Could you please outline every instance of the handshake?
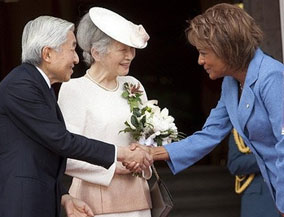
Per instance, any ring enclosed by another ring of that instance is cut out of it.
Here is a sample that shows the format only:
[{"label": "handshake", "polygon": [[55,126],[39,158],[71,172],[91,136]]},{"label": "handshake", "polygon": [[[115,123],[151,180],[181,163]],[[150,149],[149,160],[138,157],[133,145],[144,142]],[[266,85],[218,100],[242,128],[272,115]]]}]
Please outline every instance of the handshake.
[{"label": "handshake", "polygon": [[118,147],[117,156],[117,160],[123,163],[124,166],[129,170],[134,173],[139,173],[143,170],[147,169],[148,167],[152,165],[154,160],[152,154],[152,150],[153,148],[146,146],[141,145],[137,143],[133,143],[128,147]]}]

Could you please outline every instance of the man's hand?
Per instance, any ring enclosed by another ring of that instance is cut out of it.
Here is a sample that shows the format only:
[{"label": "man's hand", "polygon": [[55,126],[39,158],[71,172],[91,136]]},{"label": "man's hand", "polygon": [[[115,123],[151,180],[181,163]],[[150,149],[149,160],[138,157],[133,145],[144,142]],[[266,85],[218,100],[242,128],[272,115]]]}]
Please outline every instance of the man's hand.
[{"label": "man's hand", "polygon": [[130,149],[133,150],[141,149],[145,151],[151,156],[153,161],[170,160],[170,157],[165,147],[161,146],[156,147],[141,145],[137,143],[133,143],[130,145]]},{"label": "man's hand", "polygon": [[149,154],[151,155],[152,153],[151,152],[151,148],[149,146],[138,144],[140,143],[132,143],[129,148],[130,148],[131,151],[133,151],[138,148],[139,149],[141,149],[145,151]]},{"label": "man's hand", "polygon": [[[137,173],[141,173],[143,169],[144,171],[148,169],[150,165],[148,166],[142,166],[138,163],[134,161],[129,163],[127,162],[123,162],[123,164],[126,168],[132,172]],[[150,148],[146,146],[138,144],[139,143],[132,143],[129,147],[130,150],[132,151],[139,150],[139,149],[144,151],[150,155],[152,159]]]},{"label": "man's hand", "polygon": [[153,160],[150,154],[142,149],[138,148],[131,150],[127,147],[118,147],[118,161],[121,161],[125,165],[131,164],[133,169],[130,171],[137,173],[138,173],[152,165],[153,161]]},{"label": "man's hand", "polygon": [[62,196],[61,203],[65,208],[67,216],[70,217],[81,217],[94,216],[94,215],[90,207],[83,201],[75,198],[67,194],[66,194]]}]

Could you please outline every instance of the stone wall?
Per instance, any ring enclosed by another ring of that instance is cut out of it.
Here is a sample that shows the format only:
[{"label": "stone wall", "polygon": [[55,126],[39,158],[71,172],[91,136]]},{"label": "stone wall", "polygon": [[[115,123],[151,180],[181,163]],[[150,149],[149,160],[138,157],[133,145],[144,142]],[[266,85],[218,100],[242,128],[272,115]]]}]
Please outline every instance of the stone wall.
[{"label": "stone wall", "polygon": [[264,40],[261,46],[264,52],[265,52],[282,62],[283,60],[282,53],[281,32],[280,17],[279,0],[274,0],[270,1],[264,0],[244,0],[244,7],[247,12],[254,18],[264,32]]}]

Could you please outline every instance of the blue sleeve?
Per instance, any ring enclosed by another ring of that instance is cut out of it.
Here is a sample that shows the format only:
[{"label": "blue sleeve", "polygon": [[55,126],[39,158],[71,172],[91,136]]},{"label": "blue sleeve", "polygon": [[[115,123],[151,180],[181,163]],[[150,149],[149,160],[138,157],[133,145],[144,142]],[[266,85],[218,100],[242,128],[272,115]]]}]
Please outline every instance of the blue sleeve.
[{"label": "blue sleeve", "polygon": [[169,154],[170,160],[168,164],[173,173],[175,174],[189,167],[202,158],[214,149],[225,137],[232,129],[232,125],[229,118],[225,104],[224,104],[222,95],[221,93],[221,97],[216,107],[217,108],[212,109],[210,114],[205,123],[201,131],[196,132],[192,135],[178,142],[175,142],[164,146]]},{"label": "blue sleeve", "polygon": [[[276,184],[275,188],[276,192],[276,203],[279,210],[284,214],[284,156],[284,138],[281,134],[281,130],[282,126],[281,126],[283,111],[283,97],[282,99],[283,93],[283,72],[274,72],[265,80],[265,84],[262,89],[263,89],[263,97],[265,105],[267,109],[270,121],[273,128],[273,132],[277,142],[275,146],[278,156],[276,163],[277,173]],[[280,107],[278,101],[282,102]]]}]

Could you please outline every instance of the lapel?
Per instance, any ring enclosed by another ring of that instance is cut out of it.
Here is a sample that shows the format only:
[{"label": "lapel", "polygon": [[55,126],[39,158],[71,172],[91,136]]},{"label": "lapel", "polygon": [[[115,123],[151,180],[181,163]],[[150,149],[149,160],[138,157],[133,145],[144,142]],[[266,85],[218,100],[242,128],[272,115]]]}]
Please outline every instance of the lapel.
[{"label": "lapel", "polygon": [[239,113],[238,109],[239,105],[238,106],[239,100],[239,88],[238,90],[239,85],[237,81],[232,77],[229,76],[224,78],[224,100],[226,104],[226,106],[231,122],[233,126],[237,131],[242,138],[246,138],[243,132],[242,128],[240,124],[239,117]]},{"label": "lapel", "polygon": [[255,98],[254,91],[253,93],[252,87],[246,87],[248,88],[243,88],[243,92],[239,102],[238,108],[237,115],[239,121],[239,125],[242,132],[244,132],[245,128],[245,126],[253,110]]},{"label": "lapel", "polygon": [[240,131],[240,127],[238,118],[238,83],[233,77],[229,77],[229,76],[224,78],[224,100],[226,103],[227,110],[231,121],[234,127],[238,132]]},{"label": "lapel", "polygon": [[[29,75],[42,91],[43,96],[48,106],[50,106],[51,110],[57,117],[61,124],[65,124],[61,111],[57,103],[57,101],[54,93],[52,93],[52,89],[50,89],[48,85],[38,70],[34,66],[30,64],[25,63],[21,65],[25,68],[26,68]],[[58,174],[56,179],[57,183],[57,189],[56,193],[58,198],[60,198],[61,194],[61,189],[60,191],[59,186],[61,186],[61,182],[60,181],[65,170],[66,166],[66,158],[62,156],[60,158],[59,169]],[[60,199],[58,199],[57,211],[58,210],[60,210]]]},{"label": "lapel", "polygon": [[223,89],[224,94],[224,98],[229,116],[233,126],[238,132],[242,138],[246,139],[245,133],[245,127],[247,122],[249,118],[252,113],[254,107],[255,97],[254,90],[253,90],[255,82],[257,81],[259,72],[260,65],[263,58],[263,53],[259,48],[256,52],[255,56],[249,65],[245,82],[241,98],[238,101],[238,82],[234,78],[229,76],[224,78],[224,85]]},{"label": "lapel", "polygon": [[60,109],[56,101],[56,110],[58,119],[65,125],[64,119]]},{"label": "lapel", "polygon": [[65,124],[63,117],[63,116],[57,102],[57,100],[53,87],[52,87],[49,89],[53,99],[52,100],[53,107],[55,106],[57,116],[59,120]]},{"label": "lapel", "polygon": [[64,121],[63,116],[59,107],[57,103],[56,96],[55,98],[54,90],[49,88],[48,84],[46,82],[43,77],[38,70],[34,66],[30,64],[25,63],[23,64],[32,74],[32,76],[36,82],[39,86],[42,91],[44,97],[47,103],[56,114],[58,119],[65,124]]},{"label": "lapel", "polygon": [[261,50],[259,49],[258,48],[254,57],[249,65],[242,93],[242,95],[239,102],[238,111],[238,117],[241,131],[244,132],[245,128],[245,126],[253,110],[254,106],[255,98],[255,94],[253,89],[254,85],[258,78],[260,66],[263,58],[263,54]]}]

